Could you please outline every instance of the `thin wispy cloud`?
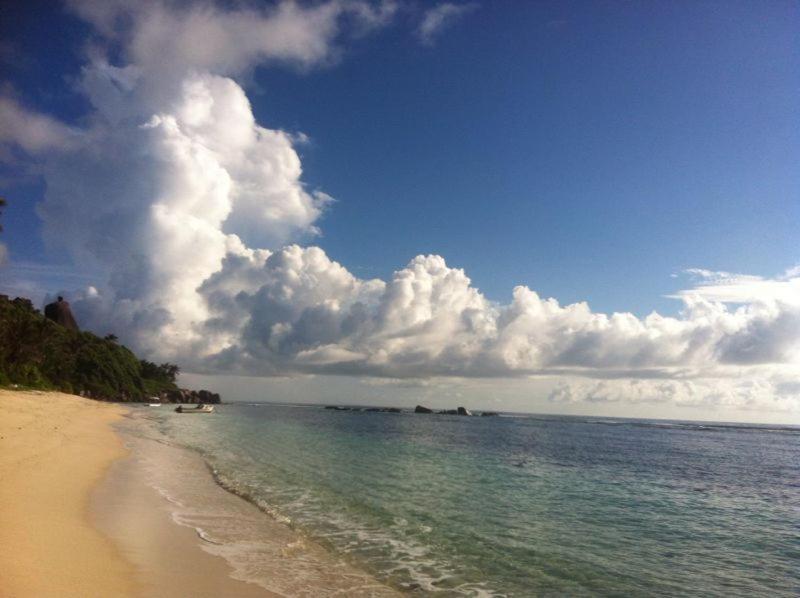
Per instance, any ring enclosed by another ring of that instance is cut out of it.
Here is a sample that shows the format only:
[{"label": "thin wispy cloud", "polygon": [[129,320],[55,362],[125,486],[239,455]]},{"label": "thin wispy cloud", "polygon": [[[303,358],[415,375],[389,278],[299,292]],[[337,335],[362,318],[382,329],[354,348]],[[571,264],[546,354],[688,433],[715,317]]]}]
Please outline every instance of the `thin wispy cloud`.
[{"label": "thin wispy cloud", "polygon": [[459,3],[443,2],[425,11],[416,31],[417,36],[420,42],[425,45],[433,45],[437,38],[444,30],[452,25],[461,18],[477,9],[479,5],[475,2]]},{"label": "thin wispy cloud", "polygon": [[31,111],[22,106],[19,101],[9,94],[0,95],[0,147],[9,144],[15,144],[28,153],[35,154],[45,151],[67,149],[75,142],[76,130],[48,116]]},{"label": "thin wispy cloud", "polygon": [[706,301],[745,304],[758,302],[769,303],[778,301],[792,303],[800,292],[800,272],[796,267],[772,278],[696,268],[683,270],[695,279],[697,283],[688,288],[668,297],[688,302],[692,302],[699,299]]}]

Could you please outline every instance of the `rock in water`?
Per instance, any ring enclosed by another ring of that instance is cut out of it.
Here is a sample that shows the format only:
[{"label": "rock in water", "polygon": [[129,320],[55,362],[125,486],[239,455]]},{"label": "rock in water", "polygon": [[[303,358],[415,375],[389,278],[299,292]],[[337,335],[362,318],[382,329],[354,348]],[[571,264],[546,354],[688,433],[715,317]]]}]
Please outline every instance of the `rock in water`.
[{"label": "rock in water", "polygon": [[433,413],[433,410],[429,408],[419,405],[418,404],[415,408],[414,412],[417,413],[421,413],[428,414]]},{"label": "rock in water", "polygon": [[462,406],[457,407],[457,413],[458,415],[467,416],[471,416],[472,414],[469,410]]},{"label": "rock in water", "polygon": [[75,320],[68,302],[63,299],[60,295],[56,301],[45,306],[44,314],[49,319],[71,330],[78,331],[79,328]]}]

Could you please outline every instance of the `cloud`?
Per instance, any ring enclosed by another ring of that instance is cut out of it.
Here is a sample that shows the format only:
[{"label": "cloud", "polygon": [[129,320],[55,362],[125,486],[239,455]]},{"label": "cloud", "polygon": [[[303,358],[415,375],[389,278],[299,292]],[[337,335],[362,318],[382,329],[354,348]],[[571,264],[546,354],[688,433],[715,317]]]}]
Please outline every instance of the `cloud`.
[{"label": "cloud", "polygon": [[[53,245],[63,245],[80,261],[110,274],[110,288],[116,298],[136,303],[140,310],[170,314],[162,342],[178,346],[194,338],[194,324],[205,320],[208,311],[195,290],[219,268],[229,251],[243,251],[246,242],[275,247],[289,239],[317,234],[314,224],[330,198],[324,194],[306,190],[301,181],[301,165],[289,134],[257,126],[244,91],[233,80],[208,73],[187,73],[176,93],[157,113],[131,121],[109,122],[101,117],[85,135],[86,143],[52,158],[46,165],[47,194],[38,208],[46,236]],[[108,100],[116,105],[138,104],[135,88],[128,90],[120,86],[116,96]]]},{"label": "cloud", "polygon": [[[275,62],[311,68],[335,57],[338,38],[346,31],[361,33],[384,26],[390,22],[397,9],[396,3],[391,1],[377,3],[355,0],[333,0],[305,5],[292,1],[282,1],[262,9],[241,5],[235,8],[223,8],[211,2],[186,3],[148,0],[136,3],[118,1],[74,0],[69,3],[77,14],[95,26],[99,33],[113,40],[123,39],[125,55],[128,62],[146,70],[163,82],[169,76],[183,74],[191,69],[230,76],[239,75],[263,62]],[[350,30],[343,26],[344,18],[350,20]]]},{"label": "cloud", "polygon": [[719,372],[717,376],[672,380],[623,379],[619,380],[576,380],[562,381],[548,394],[549,401],[556,403],[573,403],[584,402],[604,404],[618,403],[665,404],[689,407],[704,407],[718,410],[729,409],[744,411],[767,411],[789,413],[800,411],[800,387],[796,383],[796,371],[750,370],[738,370],[725,373]]},{"label": "cloud", "polygon": [[516,287],[510,304],[492,304],[475,288],[462,270],[448,267],[441,256],[418,256],[388,281],[358,279],[315,247],[303,248],[295,245],[271,252],[227,256],[222,267],[200,289],[212,311],[207,339],[214,333],[223,349],[206,357],[214,368],[233,368],[266,373],[277,371],[344,373],[392,377],[568,375],[601,378],[692,378],[733,365],[798,364],[800,345],[800,294],[790,302],[775,297],[731,308],[723,302],[710,302],[687,292],[682,317],[666,317],[654,313],[642,319],[627,313],[604,314],[593,312],[585,302],[562,306],[553,298],[543,298],[526,287]]},{"label": "cloud", "polygon": [[444,29],[448,27],[460,18],[478,8],[478,4],[474,2],[459,4],[448,2],[443,2],[425,11],[420,22],[416,32],[418,38],[421,43],[427,45],[432,45],[437,37]]},{"label": "cloud", "polygon": [[0,145],[12,145],[20,147],[29,154],[37,154],[49,150],[62,150],[67,149],[75,143],[77,132],[71,128],[48,116],[30,111],[21,106],[16,99],[8,95],[1,95],[0,100]]},{"label": "cloud", "polygon": [[788,270],[783,274],[773,278],[724,272],[718,272],[695,268],[688,269],[684,271],[701,281],[691,288],[670,296],[689,303],[697,299],[715,302],[748,304],[746,303],[776,301],[791,302],[797,297],[800,290],[800,272],[796,266]]},{"label": "cloud", "polygon": [[48,264],[16,260],[12,259],[6,253],[6,262],[0,261],[2,268],[2,292],[7,295],[28,297],[36,306],[43,306],[45,297],[49,294],[63,293],[98,283],[97,277],[88,272],[80,272],[68,264]]},{"label": "cloud", "polygon": [[[395,4],[334,0],[306,6],[284,1],[265,9],[224,8],[212,3],[192,4],[150,1],[139,3],[74,1],[71,8],[94,26],[103,43],[91,46],[77,86],[94,107],[87,124],[66,150],[47,154],[43,167],[48,192],[38,208],[50,246],[65,248],[84,268],[106,272],[109,281],[103,305],[98,297],[87,298],[87,320],[105,328],[104,317],[123,330],[128,329],[131,342],[144,350],[174,353],[202,339],[198,337],[209,310],[196,288],[221,268],[222,260],[231,252],[248,252],[247,246],[278,248],[287,241],[309,239],[319,233],[315,223],[332,198],[320,191],[307,189],[301,180],[302,167],[294,145],[305,137],[259,126],[243,88],[229,76],[243,74],[258,64],[270,61],[305,68],[326,64],[337,57],[340,36],[361,33],[389,23]],[[122,64],[112,64],[103,44],[124,58]],[[40,116],[31,122],[52,124]]]},{"label": "cloud", "polygon": [[[788,404],[768,397],[797,397],[789,382],[800,370],[800,276],[793,270],[772,279],[693,269],[694,284],[674,295],[684,306],[679,317],[594,312],[586,302],[565,305],[519,285],[504,304],[488,300],[463,272],[436,255],[418,255],[387,280],[360,279],[317,247],[302,245],[313,238],[330,197],[303,184],[301,162],[295,147],[304,137],[259,125],[238,78],[265,61],[305,68],[330,64],[339,54],[341,40],[389,23],[396,5],[335,0],[306,6],[284,1],[267,10],[220,7],[214,4],[83,2],[71,6],[94,26],[102,41],[89,51],[77,88],[93,106],[79,131],[9,102],[11,114],[25,124],[3,134],[40,159],[47,191],[38,209],[49,244],[65,249],[82,268],[108,281],[70,297],[82,325],[103,334],[112,332],[152,359],[179,361],[189,371],[267,375],[344,374],[401,380],[546,376],[565,380],[553,400],[628,401],[668,400],[682,404],[694,400],[741,403],[751,400],[770,408]],[[430,40],[448,19],[472,6],[442,4],[425,15]],[[113,64],[108,55],[123,56]]]}]

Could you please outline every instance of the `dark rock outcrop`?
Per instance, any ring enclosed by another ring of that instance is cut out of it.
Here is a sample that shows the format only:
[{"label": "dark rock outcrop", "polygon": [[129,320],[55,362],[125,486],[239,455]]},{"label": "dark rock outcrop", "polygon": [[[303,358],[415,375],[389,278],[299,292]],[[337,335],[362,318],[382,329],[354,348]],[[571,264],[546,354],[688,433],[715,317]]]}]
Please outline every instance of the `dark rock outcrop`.
[{"label": "dark rock outcrop", "polygon": [[433,410],[429,408],[419,405],[418,404],[415,408],[414,413],[430,414],[433,413]]},{"label": "dark rock outcrop", "polygon": [[394,413],[402,413],[401,409],[392,407],[358,407],[342,406],[328,405],[323,407],[325,410],[342,411],[369,412]]},{"label": "dark rock outcrop", "polygon": [[497,416],[500,415],[496,412],[490,411],[485,411],[481,413],[482,418],[483,417]]},{"label": "dark rock outcrop", "polygon": [[60,295],[56,301],[46,305],[44,311],[45,317],[53,321],[70,330],[78,331],[79,329],[68,303]]},{"label": "dark rock outcrop", "polygon": [[438,414],[447,415],[472,416],[472,413],[464,407],[459,406],[457,409],[449,409],[441,410],[437,412]]}]

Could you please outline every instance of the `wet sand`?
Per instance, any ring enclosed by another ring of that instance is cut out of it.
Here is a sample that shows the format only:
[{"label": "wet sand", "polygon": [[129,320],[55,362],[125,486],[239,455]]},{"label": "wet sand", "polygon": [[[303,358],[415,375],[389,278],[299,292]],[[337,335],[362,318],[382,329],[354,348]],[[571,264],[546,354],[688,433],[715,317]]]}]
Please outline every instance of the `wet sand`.
[{"label": "wet sand", "polygon": [[113,464],[108,474],[94,489],[91,499],[91,521],[119,547],[124,557],[135,566],[138,596],[157,598],[183,597],[212,598],[222,596],[234,596],[243,598],[277,596],[259,586],[234,579],[230,576],[233,570],[224,559],[205,552],[201,547],[203,541],[192,528],[176,524],[171,517],[168,501],[148,484],[144,471],[132,456]]}]

